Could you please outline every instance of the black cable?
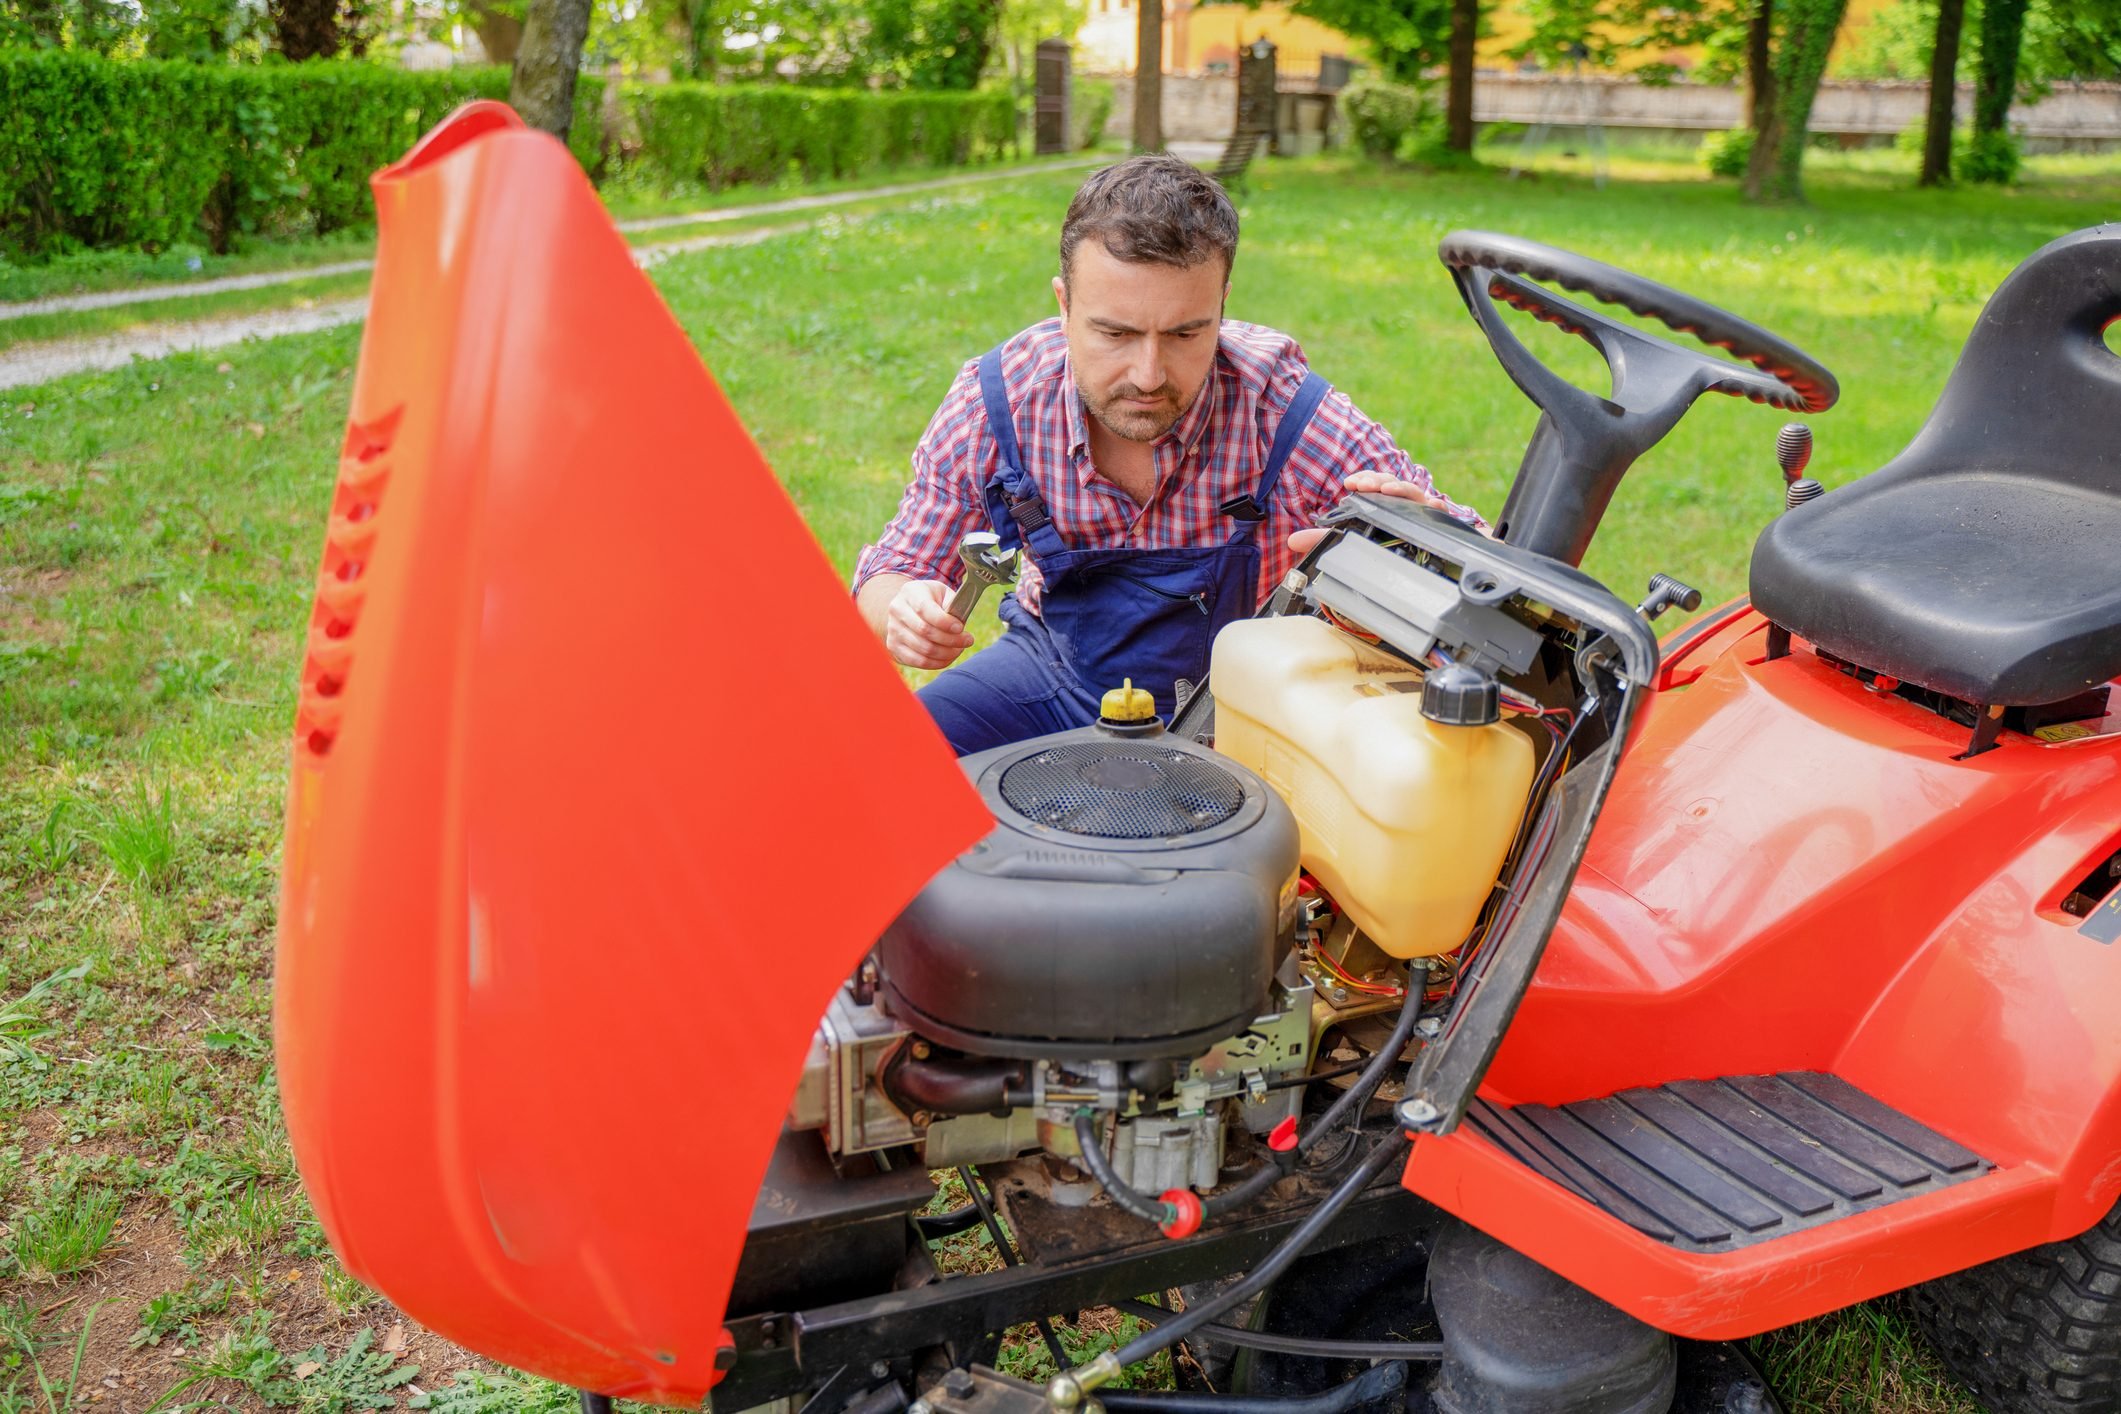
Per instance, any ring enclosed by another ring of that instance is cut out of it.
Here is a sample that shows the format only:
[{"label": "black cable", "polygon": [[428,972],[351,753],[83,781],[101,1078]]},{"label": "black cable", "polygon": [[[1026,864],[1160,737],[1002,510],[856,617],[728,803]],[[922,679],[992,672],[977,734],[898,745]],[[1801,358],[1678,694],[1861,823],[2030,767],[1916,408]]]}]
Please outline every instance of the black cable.
[{"label": "black cable", "polygon": [[[969,1165],[959,1165],[956,1171],[968,1191],[1000,1254],[1005,1266],[1012,1267],[1019,1265],[1019,1259],[1007,1237],[973,1167]],[[1040,1315],[1033,1322],[1056,1364],[1057,1370],[1067,1370],[1071,1362],[1046,1317]]]},{"label": "black cable", "polygon": [[[1312,1127],[1300,1135],[1293,1150],[1262,1164],[1232,1188],[1201,1200],[1202,1222],[1245,1208],[1292,1171],[1296,1159],[1328,1135],[1352,1112],[1359,1123],[1361,1109],[1395,1064],[1412,1036],[1424,1006],[1424,989],[1409,985],[1392,1036],[1365,1065],[1359,1077],[1335,1101]],[[1144,1195],[1120,1179],[1105,1155],[1094,1112],[1086,1106],[1075,1113],[1074,1129],[1082,1155],[1095,1180],[1122,1210],[1163,1227],[1178,1217],[1175,1209],[1160,1199]]]},{"label": "black cable", "polygon": [[[1230,1345],[1282,1354],[1331,1359],[1371,1360],[1440,1361],[1444,1356],[1444,1343],[1388,1340],[1372,1341],[1278,1335],[1220,1323],[1209,1323],[1193,1332],[1200,1337]],[[1112,1303],[1115,1308],[1154,1324],[1171,1319],[1173,1312],[1146,1302],[1124,1300]]]},{"label": "black cable", "polygon": [[1190,1309],[1120,1347],[1113,1357],[1121,1369],[1171,1346],[1267,1287],[1321,1234],[1334,1218],[1394,1160],[1402,1160],[1409,1136],[1397,1130],[1373,1149],[1326,1199],[1321,1202],[1271,1254],[1242,1279],[1211,1300]]},{"label": "black cable", "polygon": [[1105,1154],[1095,1112],[1087,1106],[1076,1111],[1073,1127],[1081,1155],[1096,1182],[1123,1211],[1162,1227],[1175,1219],[1176,1213],[1168,1203],[1144,1195],[1120,1178]]},{"label": "black cable", "polygon": [[1424,1004],[1424,988],[1413,985],[1411,977],[1397,1023],[1388,1041],[1378,1050],[1356,1082],[1346,1089],[1314,1126],[1299,1137],[1296,1148],[1298,1155],[1307,1152],[1336,1127],[1351,1110],[1360,1118],[1361,1109],[1398,1059],[1413,1034]]},{"label": "black cable", "polygon": [[1268,1091],[1296,1088],[1343,1077],[1357,1072],[1363,1069],[1365,1062],[1355,1062],[1332,1069],[1284,1079],[1267,1083],[1264,1088]]},{"label": "black cable", "polygon": [[1404,1363],[1396,1360],[1378,1365],[1352,1380],[1317,1394],[1279,1397],[1100,1389],[1094,1397],[1114,1414],[1148,1414],[1152,1411],[1178,1411],[1184,1414],[1339,1414],[1392,1396],[1404,1388],[1408,1374]]}]

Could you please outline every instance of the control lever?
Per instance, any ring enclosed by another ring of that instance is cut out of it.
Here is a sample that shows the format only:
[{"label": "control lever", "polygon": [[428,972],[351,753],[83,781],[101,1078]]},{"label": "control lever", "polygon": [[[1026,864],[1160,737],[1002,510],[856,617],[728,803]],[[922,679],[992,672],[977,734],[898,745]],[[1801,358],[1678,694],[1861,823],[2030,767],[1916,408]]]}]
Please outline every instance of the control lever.
[{"label": "control lever", "polygon": [[1637,607],[1637,611],[1647,620],[1654,621],[1669,608],[1677,607],[1686,612],[1691,612],[1699,608],[1702,598],[1700,591],[1663,573],[1652,573],[1648,595]]},{"label": "control lever", "polygon": [[1823,494],[1825,489],[1821,482],[1802,476],[1813,452],[1813,433],[1808,425],[1794,422],[1785,425],[1778,433],[1776,441],[1777,459],[1786,484],[1785,509],[1790,510]]}]

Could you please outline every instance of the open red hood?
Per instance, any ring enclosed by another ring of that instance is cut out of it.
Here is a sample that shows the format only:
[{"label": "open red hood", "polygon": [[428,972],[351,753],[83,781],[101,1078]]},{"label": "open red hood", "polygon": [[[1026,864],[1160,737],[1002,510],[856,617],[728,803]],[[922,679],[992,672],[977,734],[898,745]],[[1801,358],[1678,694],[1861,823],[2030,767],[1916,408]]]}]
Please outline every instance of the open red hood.
[{"label": "open red hood", "polygon": [[844,587],[563,147],[495,103],[467,106],[374,180],[380,235],[374,290],[308,637],[289,796],[274,1025],[280,1084],[301,1173],[328,1234],[350,1270],[437,1332],[489,1357],[575,1385],[668,1402],[697,1402],[714,1381],[724,1305],[755,1198],[814,1026],[831,993],[920,884],[992,822],[850,604]]}]

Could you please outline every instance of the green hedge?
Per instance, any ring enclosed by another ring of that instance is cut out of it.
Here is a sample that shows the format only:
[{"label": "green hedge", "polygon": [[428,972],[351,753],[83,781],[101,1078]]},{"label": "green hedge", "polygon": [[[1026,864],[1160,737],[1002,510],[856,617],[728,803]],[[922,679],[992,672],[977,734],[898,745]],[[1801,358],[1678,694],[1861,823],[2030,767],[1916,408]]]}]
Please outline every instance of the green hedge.
[{"label": "green hedge", "polygon": [[[0,52],[0,251],[32,255],[78,247],[137,246],[152,249],[187,241],[223,251],[239,234],[325,232],[372,221],[369,175],[402,155],[417,137],[466,100],[506,97],[508,72],[498,68],[416,73],[354,63],[207,66],[180,62],[116,62],[68,51]],[[593,171],[601,141],[602,81],[585,75],[578,85],[574,147]]]},{"label": "green hedge", "polygon": [[626,88],[622,97],[633,137],[628,144],[628,165],[667,189],[774,181],[795,174],[806,180],[841,178],[891,166],[952,165],[994,158],[1014,150],[1016,121],[1013,101],[1007,92],[892,92],[676,83]]}]

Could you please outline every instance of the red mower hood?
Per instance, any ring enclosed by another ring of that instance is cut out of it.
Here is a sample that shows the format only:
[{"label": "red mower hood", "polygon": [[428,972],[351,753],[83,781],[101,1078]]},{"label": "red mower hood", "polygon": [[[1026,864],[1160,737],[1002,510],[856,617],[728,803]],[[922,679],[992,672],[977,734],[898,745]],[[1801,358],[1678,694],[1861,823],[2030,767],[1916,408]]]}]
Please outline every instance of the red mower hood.
[{"label": "red mower hood", "polygon": [[924,880],[992,822],[856,613],[838,577],[562,146],[492,102],[465,107],[374,181],[380,233],[373,294],[308,635],[289,795],[274,1021],[280,1085],[300,1170],[325,1229],[350,1270],[438,1333],[488,1357],[574,1385],[667,1402],[697,1402],[715,1381],[725,1302],[755,1199],[813,1029],[831,993]]}]

